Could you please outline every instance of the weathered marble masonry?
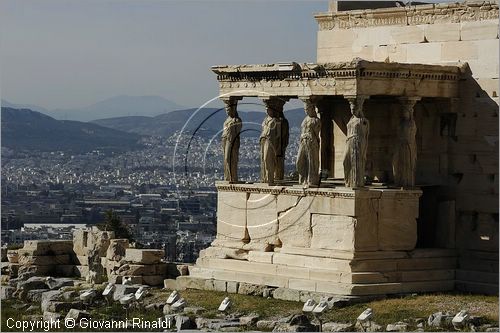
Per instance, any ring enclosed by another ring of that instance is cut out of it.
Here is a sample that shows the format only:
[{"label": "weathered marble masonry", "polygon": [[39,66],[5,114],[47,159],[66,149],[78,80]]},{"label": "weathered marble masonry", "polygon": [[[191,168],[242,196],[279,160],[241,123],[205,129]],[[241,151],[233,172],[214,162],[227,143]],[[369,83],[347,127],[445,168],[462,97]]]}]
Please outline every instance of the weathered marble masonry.
[{"label": "weathered marble masonry", "polygon": [[[303,100],[306,109],[313,104],[321,124],[318,153],[320,181],[300,183],[272,171],[280,168],[280,159],[272,156],[264,146],[261,168],[265,170],[261,183],[245,184],[238,179],[235,171],[216,185],[218,190],[217,237],[212,246],[202,252],[190,275],[178,278],[183,286],[237,292],[238,285],[251,284],[274,288],[274,297],[297,300],[328,294],[357,296],[450,290],[457,289],[498,295],[498,2],[481,1],[342,11],[340,2],[332,1],[328,12],[315,15],[319,27],[317,63],[294,62],[256,65],[227,65],[211,67],[217,75],[221,98],[231,110],[227,117],[237,119],[237,102],[246,97],[257,97],[262,100],[268,115],[262,130],[279,129],[262,135],[260,143],[276,136],[275,151],[286,149],[287,131],[285,105],[291,99]],[[227,165],[237,171],[237,158],[232,158]],[[234,157],[236,145],[230,147]]]}]

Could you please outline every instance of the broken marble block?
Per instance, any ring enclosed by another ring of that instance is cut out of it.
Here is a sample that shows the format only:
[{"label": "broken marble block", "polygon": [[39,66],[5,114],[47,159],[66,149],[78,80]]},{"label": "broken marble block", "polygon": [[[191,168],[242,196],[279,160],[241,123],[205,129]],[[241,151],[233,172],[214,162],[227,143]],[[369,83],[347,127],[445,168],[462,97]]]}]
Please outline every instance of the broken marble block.
[{"label": "broken marble block", "polygon": [[129,240],[127,239],[110,239],[110,244],[107,250],[106,254],[106,258],[111,261],[120,261],[125,255],[126,251],[129,247]]},{"label": "broken marble block", "polygon": [[73,253],[73,242],[69,240],[29,240],[24,242],[23,248],[19,250],[20,255],[37,256],[52,256],[69,254]]},{"label": "broken marble block", "polygon": [[156,264],[160,263],[164,255],[164,250],[146,249],[137,249],[127,248],[125,254],[124,260],[129,263],[147,265]]}]

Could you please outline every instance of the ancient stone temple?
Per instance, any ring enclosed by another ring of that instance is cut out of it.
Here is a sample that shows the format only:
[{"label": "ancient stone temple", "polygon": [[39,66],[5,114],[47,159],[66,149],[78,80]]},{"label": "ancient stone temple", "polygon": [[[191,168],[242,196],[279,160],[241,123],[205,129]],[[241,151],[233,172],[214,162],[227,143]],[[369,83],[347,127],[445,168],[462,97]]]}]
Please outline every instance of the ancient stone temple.
[{"label": "ancient stone temple", "polygon": [[[262,183],[246,183],[236,178],[237,158],[234,151],[225,155],[226,170],[234,170],[218,183],[217,239],[203,252],[187,278],[197,286],[217,285],[219,290],[236,291],[239,283],[273,287],[286,298],[299,300],[303,293],[358,296],[461,289],[475,292],[498,293],[498,3],[480,1],[457,4],[434,4],[374,9],[342,10],[343,3],[332,2],[328,12],[315,15],[319,25],[317,63],[290,63],[214,66],[222,98],[232,108],[227,123],[234,123],[238,101],[246,97],[262,98],[267,113],[261,137]],[[282,167],[288,136],[288,124],[283,106],[292,99],[303,100],[305,111],[298,159],[299,180],[284,177]],[[242,129],[241,121],[237,121],[236,132]],[[232,147],[239,147],[239,138]]]}]

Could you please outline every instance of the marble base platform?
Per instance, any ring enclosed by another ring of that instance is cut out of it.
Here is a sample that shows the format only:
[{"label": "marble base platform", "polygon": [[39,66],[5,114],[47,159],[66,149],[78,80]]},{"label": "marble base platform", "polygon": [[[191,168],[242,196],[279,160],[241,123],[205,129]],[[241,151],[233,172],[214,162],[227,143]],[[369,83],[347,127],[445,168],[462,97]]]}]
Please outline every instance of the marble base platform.
[{"label": "marble base platform", "polygon": [[182,279],[196,281],[190,285],[201,288],[211,285],[216,281],[228,291],[228,283],[234,287],[234,283],[244,283],[318,294],[359,296],[452,290],[454,286],[456,259],[455,251],[438,249],[416,249],[418,206],[421,191],[379,188],[354,189],[340,188],[318,188],[304,189],[298,186],[269,186],[265,184],[230,184],[220,181],[217,185],[218,191],[218,210],[217,237],[210,247],[201,251],[195,266],[189,268],[190,275]]}]

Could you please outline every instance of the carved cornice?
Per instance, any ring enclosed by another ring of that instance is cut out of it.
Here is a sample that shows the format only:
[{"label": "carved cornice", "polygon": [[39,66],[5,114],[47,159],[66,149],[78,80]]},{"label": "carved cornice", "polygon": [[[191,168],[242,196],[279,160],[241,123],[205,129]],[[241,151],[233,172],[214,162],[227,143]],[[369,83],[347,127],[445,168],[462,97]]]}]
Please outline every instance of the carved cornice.
[{"label": "carved cornice", "polygon": [[316,189],[302,189],[290,187],[272,186],[260,186],[262,187],[240,185],[228,184],[222,184],[218,183],[216,187],[218,191],[231,192],[240,192],[260,194],[283,195],[306,196],[320,196],[336,198],[346,198],[353,199],[355,196],[355,192],[346,192],[332,191]]},{"label": "carved cornice", "polygon": [[241,184],[232,184],[225,182],[216,182],[216,187],[218,192],[236,192],[252,194],[286,195],[299,196],[299,197],[314,196],[349,199],[362,198],[396,199],[407,200],[417,200],[422,195],[422,191],[419,189],[406,190],[392,189],[371,189],[367,188],[360,190],[352,190],[328,188],[312,188],[304,189],[299,187],[287,186],[272,186],[264,184],[259,185]]},{"label": "carved cornice", "polygon": [[220,88],[253,88],[267,84],[260,81],[270,81],[269,86],[272,87],[275,81],[278,86],[289,86],[298,85],[300,81],[316,80],[323,78],[371,78],[394,79],[419,79],[449,81],[455,81],[459,79],[460,71],[458,67],[454,66],[450,66],[372,62],[360,59],[356,59],[350,62],[327,63],[321,64],[302,64],[292,63],[295,65],[285,70],[269,70],[269,68],[277,68],[273,64],[263,65],[233,65],[213,66],[212,71],[217,74],[217,79],[221,84]]},{"label": "carved cornice", "polygon": [[378,9],[356,10],[348,11],[323,13],[315,15],[320,30],[345,29],[350,28],[395,25],[412,25],[442,23],[457,23],[471,21],[479,21],[499,18],[498,3],[491,1],[468,1],[463,3],[449,3],[417,5],[412,6]]}]

